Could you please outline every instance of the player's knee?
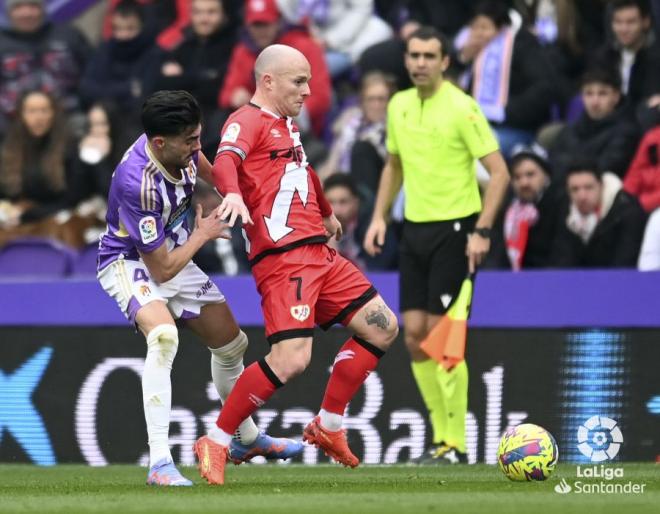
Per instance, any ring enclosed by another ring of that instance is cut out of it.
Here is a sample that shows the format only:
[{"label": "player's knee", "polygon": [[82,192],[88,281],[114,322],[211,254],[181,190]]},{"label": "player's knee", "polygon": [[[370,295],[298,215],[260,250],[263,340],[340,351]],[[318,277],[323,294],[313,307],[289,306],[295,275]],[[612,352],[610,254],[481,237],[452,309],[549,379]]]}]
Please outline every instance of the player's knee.
[{"label": "player's knee", "polygon": [[385,312],[387,320],[382,326],[370,336],[371,341],[378,347],[383,350],[387,350],[395,340],[399,332],[399,328],[397,319],[393,312],[388,307]]},{"label": "player's knee", "polygon": [[283,384],[303,373],[310,363],[311,357],[307,352],[299,352],[293,353],[282,354],[275,357],[272,352],[268,360],[271,368]]},{"label": "player's knee", "polygon": [[390,310],[390,317],[391,321],[387,331],[386,330],[387,343],[388,348],[394,341],[397,337],[399,333],[399,326],[398,321],[395,315]]},{"label": "player's knee", "polygon": [[149,332],[146,339],[147,345],[147,354],[155,356],[158,366],[172,369],[172,364],[176,355],[179,341],[177,328],[173,325],[167,324],[162,324],[157,326]]},{"label": "player's knee", "polygon": [[284,376],[282,381],[287,382],[292,379],[298,376],[304,372],[308,366],[310,361],[306,356],[302,355],[298,355],[289,362],[288,362],[284,368]]},{"label": "player's knee", "polygon": [[225,345],[218,348],[209,348],[213,356],[213,360],[222,366],[232,367],[242,360],[245,352],[248,346],[248,336],[240,329],[238,335],[231,341]]}]

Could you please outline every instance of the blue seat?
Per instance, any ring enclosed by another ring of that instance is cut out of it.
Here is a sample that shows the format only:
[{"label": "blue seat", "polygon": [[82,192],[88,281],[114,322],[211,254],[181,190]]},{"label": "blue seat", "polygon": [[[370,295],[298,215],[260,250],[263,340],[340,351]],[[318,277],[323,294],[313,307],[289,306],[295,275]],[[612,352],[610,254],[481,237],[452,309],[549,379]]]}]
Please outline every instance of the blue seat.
[{"label": "blue seat", "polygon": [[72,263],[71,274],[78,275],[96,275],[98,247],[98,243],[94,243],[86,246],[81,250],[78,253],[74,258]]},{"label": "blue seat", "polygon": [[69,247],[54,240],[37,238],[24,238],[10,242],[0,250],[0,276],[5,277],[28,276],[42,276],[63,277],[70,273],[75,252]]}]

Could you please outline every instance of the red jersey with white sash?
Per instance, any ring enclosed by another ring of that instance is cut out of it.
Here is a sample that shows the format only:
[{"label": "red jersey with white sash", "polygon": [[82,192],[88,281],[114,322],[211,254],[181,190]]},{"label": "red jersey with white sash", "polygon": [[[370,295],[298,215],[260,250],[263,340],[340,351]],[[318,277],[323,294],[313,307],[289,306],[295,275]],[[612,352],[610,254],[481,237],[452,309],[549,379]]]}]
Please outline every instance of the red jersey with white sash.
[{"label": "red jersey with white sash", "polygon": [[301,142],[299,130],[291,117],[283,117],[253,104],[249,104],[240,108],[230,116],[223,127],[221,140],[216,157],[225,152],[232,152],[240,157],[241,163],[238,167],[238,191],[230,186],[221,191],[224,195],[232,192],[241,194],[255,225],[244,225],[248,258],[251,264],[255,264],[267,255],[284,252],[302,245],[327,242],[322,218],[331,215],[331,210],[323,198],[318,178],[309,164]]}]

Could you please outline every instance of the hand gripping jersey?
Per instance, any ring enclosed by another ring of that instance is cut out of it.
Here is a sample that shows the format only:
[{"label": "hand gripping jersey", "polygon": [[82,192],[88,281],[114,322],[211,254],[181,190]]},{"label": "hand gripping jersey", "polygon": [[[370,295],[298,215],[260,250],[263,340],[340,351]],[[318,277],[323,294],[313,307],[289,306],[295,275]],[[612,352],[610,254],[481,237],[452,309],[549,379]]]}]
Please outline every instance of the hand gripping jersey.
[{"label": "hand gripping jersey", "polygon": [[98,269],[102,270],[110,264],[120,258],[137,261],[139,257],[138,250],[145,253],[153,252],[165,242],[169,251],[181,245],[187,240],[190,233],[187,222],[197,171],[197,154],[194,155],[186,169],[180,169],[180,177],[172,177],[152,155],[148,148],[146,135],[142,134],[127,151],[113,174],[108,201],[108,207],[106,216],[107,228],[100,241],[99,248]]},{"label": "hand gripping jersey", "polygon": [[242,162],[238,167],[238,192],[227,186],[220,193],[236,192],[241,194],[255,225],[243,225],[249,262],[253,265],[267,255],[284,252],[302,245],[327,242],[322,217],[331,215],[331,210],[322,210],[320,184],[306,157],[300,138],[300,133],[291,117],[282,117],[253,104],[248,104],[234,112],[228,119],[223,129],[217,156],[225,152],[232,152],[239,156]]}]

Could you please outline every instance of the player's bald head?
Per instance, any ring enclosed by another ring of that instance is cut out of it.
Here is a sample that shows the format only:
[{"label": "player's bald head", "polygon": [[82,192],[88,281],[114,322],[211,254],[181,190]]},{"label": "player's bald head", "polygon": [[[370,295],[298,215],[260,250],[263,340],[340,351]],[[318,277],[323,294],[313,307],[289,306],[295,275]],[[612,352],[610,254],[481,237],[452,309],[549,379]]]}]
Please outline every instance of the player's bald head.
[{"label": "player's bald head", "polygon": [[305,100],[311,93],[309,82],[311,78],[311,67],[304,55],[299,51],[289,46],[276,44],[267,47],[258,55],[255,65],[256,90],[252,100],[256,104],[280,115],[294,117],[299,115]]},{"label": "player's bald head", "polygon": [[310,66],[303,53],[294,48],[286,45],[278,44],[267,46],[258,56],[254,68],[256,82],[259,83],[260,78],[265,74],[277,75],[285,73],[294,67],[302,65]]}]

